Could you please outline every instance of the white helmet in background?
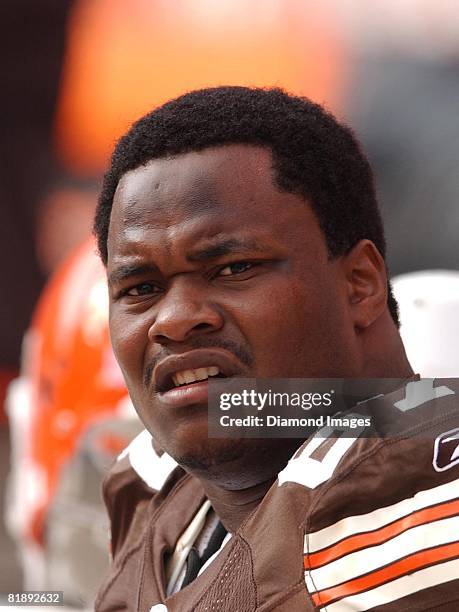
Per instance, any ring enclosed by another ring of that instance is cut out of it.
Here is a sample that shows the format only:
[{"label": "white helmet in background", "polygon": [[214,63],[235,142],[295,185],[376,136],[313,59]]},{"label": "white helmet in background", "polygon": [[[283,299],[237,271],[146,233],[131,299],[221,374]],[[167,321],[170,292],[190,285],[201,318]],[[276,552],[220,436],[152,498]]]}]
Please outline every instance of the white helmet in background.
[{"label": "white helmet in background", "polygon": [[394,277],[392,281],[395,297],[399,305],[401,326],[400,331],[406,350],[408,358],[415,372],[424,377],[459,377],[459,271],[437,270],[429,270],[404,274]]}]

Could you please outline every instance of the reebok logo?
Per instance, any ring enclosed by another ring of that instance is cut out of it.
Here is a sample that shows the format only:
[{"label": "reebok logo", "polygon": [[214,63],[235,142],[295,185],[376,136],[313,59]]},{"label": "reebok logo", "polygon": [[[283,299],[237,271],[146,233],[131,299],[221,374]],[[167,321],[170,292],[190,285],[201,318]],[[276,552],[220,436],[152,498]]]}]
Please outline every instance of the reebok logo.
[{"label": "reebok logo", "polygon": [[434,446],[433,466],[436,472],[443,472],[459,464],[459,428],[455,428],[455,429],[445,432],[438,436],[435,441]]}]

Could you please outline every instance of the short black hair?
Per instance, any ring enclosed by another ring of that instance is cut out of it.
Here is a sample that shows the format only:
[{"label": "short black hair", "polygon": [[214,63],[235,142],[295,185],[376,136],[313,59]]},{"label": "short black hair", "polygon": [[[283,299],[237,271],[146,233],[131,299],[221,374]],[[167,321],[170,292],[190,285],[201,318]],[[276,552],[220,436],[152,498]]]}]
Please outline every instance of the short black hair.
[{"label": "short black hair", "polygon": [[[280,189],[301,195],[311,204],[325,237],[330,256],[337,257],[346,253],[361,239],[370,239],[385,259],[386,248],[384,230],[376,196],[372,170],[351,129],[341,124],[321,106],[306,98],[292,95],[278,88],[253,88],[234,86],[226,86],[193,91],[166,103],[137,121],[117,143],[111,159],[111,164],[105,175],[94,222],[94,232],[97,238],[99,252],[103,262],[107,263],[107,241],[112,203],[119,180],[127,172],[155,159],[227,144],[246,144],[270,148],[273,159],[275,182]],[[388,306],[394,322],[399,325],[398,306],[388,282]]]}]

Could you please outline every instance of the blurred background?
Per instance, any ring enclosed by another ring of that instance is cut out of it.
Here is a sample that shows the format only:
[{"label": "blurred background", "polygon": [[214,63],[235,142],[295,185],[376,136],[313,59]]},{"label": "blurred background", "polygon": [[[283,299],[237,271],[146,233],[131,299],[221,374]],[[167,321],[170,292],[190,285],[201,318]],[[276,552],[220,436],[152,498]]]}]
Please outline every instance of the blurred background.
[{"label": "blurred background", "polygon": [[91,608],[92,594],[108,562],[107,528],[99,495],[100,480],[117,453],[139,430],[108,341],[104,276],[89,235],[101,177],[115,141],[136,118],[172,97],[198,87],[227,84],[280,86],[324,104],[356,131],[373,165],[387,233],[390,273],[401,277],[395,282],[402,308],[402,329],[416,367],[428,375],[455,375],[459,368],[459,279],[459,9],[456,0],[321,0],[58,0],[4,0],[0,5],[2,96],[3,129],[0,144],[0,258],[1,264],[0,341],[0,500],[3,509],[0,524],[0,594],[15,590],[47,588],[65,591],[67,605]]}]

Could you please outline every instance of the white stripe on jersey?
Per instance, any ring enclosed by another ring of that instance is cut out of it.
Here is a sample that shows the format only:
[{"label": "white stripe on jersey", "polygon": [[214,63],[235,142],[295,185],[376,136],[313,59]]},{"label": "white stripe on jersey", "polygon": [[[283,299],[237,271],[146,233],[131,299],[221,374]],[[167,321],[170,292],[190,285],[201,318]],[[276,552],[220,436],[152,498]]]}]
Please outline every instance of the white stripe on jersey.
[{"label": "white stripe on jersey", "polygon": [[362,593],[345,598],[321,608],[322,612],[361,612],[369,610],[397,600],[419,591],[447,582],[458,579],[459,575],[459,560],[455,559],[447,562],[429,567],[418,571],[413,574],[402,577],[363,593]]},{"label": "white stripe on jersey", "polygon": [[413,497],[402,500],[392,505],[377,509],[369,513],[347,517],[334,524],[319,531],[311,533],[305,535],[304,552],[309,554],[320,550],[334,544],[343,539],[356,534],[377,529],[423,508],[459,497],[459,479],[452,481],[436,487],[416,493]]},{"label": "white stripe on jersey", "polygon": [[118,457],[118,461],[128,456],[131,466],[144,482],[152,489],[159,491],[170,474],[175,468],[177,464],[173,458],[165,453],[160,456],[156,453],[152,445],[152,436],[146,429],[138,435]]},{"label": "white stripe on jersey", "polygon": [[318,590],[326,589],[373,571],[414,553],[428,548],[459,541],[459,517],[455,516],[414,527],[387,541],[376,546],[372,546],[347,555],[311,571],[313,583],[313,589],[311,593]]}]

